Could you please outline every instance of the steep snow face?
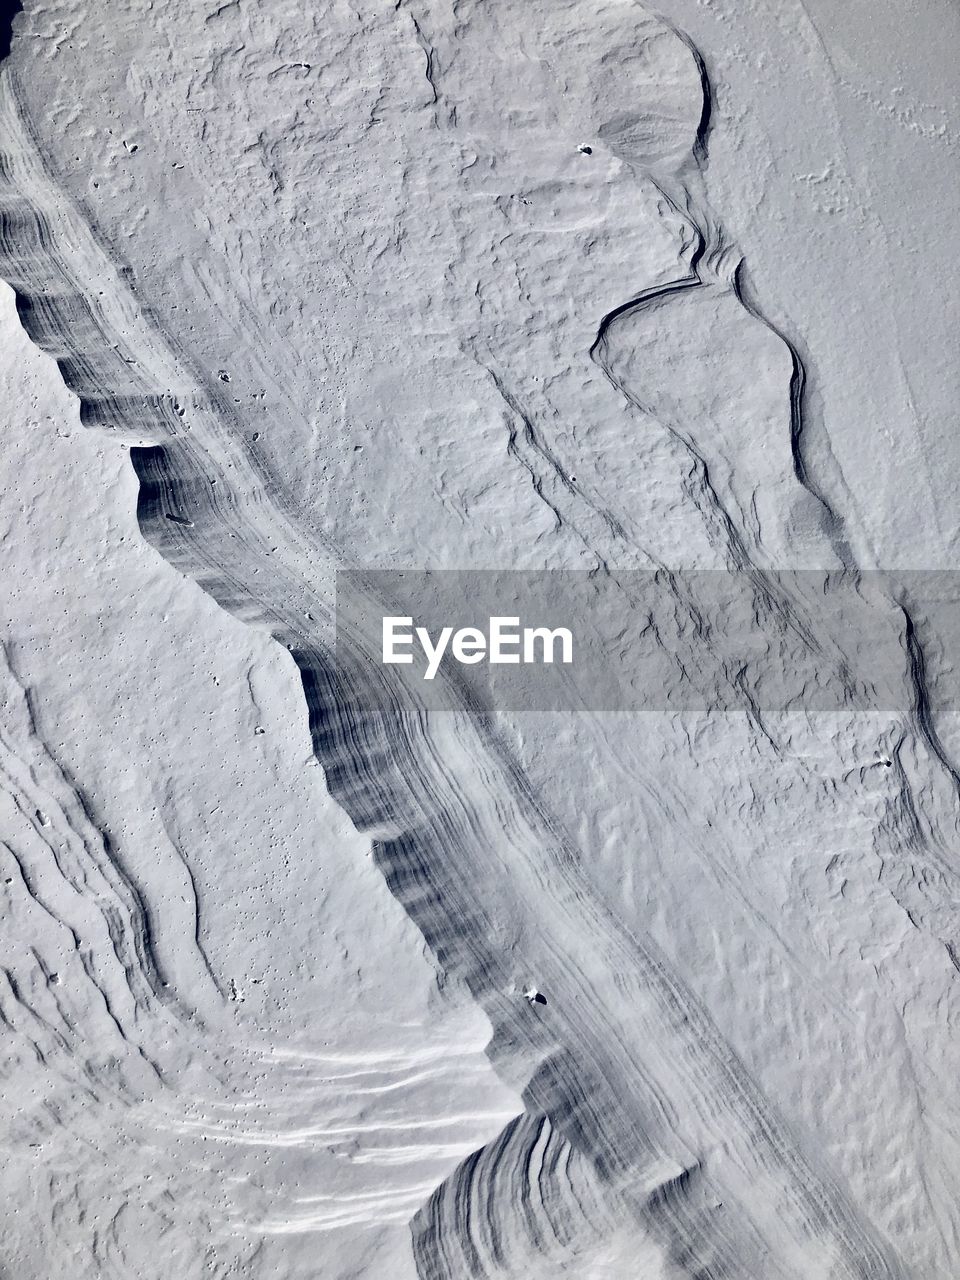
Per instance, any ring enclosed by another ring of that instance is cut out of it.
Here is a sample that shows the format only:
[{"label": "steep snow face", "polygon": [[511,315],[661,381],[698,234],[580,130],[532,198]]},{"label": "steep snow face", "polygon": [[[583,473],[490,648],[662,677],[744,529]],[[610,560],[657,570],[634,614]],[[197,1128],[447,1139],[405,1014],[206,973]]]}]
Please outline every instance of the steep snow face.
[{"label": "steep snow face", "polygon": [[81,428],[76,399],[66,392],[51,361],[30,345],[3,286],[0,466],[5,479],[0,578],[0,797],[4,928],[2,965],[4,1197],[19,1210],[6,1226],[4,1266],[11,1274],[41,1277],[69,1268],[77,1276],[242,1273],[281,1276],[350,1273],[414,1275],[407,1222],[439,1180],[518,1112],[519,1098],[498,1083],[483,1054],[489,1025],[449,989],[439,1002],[435,967],[370,861],[369,845],[330,802],[311,752],[295,667],[269,639],[235,622],[145,546],[135,522],[136,483],[126,450]]},{"label": "steep snow face", "polygon": [[[242,1],[217,7],[26,5],[0,79],[0,274],[14,286],[25,332],[56,360],[75,407],[36,355],[10,399],[50,396],[49,429],[10,433],[4,470],[30,517],[3,548],[10,568],[49,561],[54,584],[30,576],[6,603],[11,839],[11,938],[38,938],[10,964],[10,1198],[32,1202],[32,1225],[11,1240],[20,1274],[50,1274],[69,1256],[93,1274],[183,1274],[459,1276],[950,1277],[958,1260],[955,1037],[958,778],[942,616],[928,606],[951,582],[858,575],[889,560],[877,535],[893,487],[835,374],[859,352],[852,338],[825,360],[831,315],[811,281],[810,241],[767,157],[789,157],[791,124],[815,151],[820,115],[801,102],[780,16],[712,11],[692,37],[627,0],[494,6],[477,2],[251,7]],[[444,681],[446,712],[392,686],[357,631],[334,621],[334,574],[356,566],[375,606],[372,569],[587,570],[667,658],[663,679],[638,683],[628,710],[523,711],[497,697],[481,706]],[[945,496],[932,484],[916,530],[944,529]],[[760,146],[754,121],[779,79],[789,86]],[[840,276],[844,296],[875,305],[880,287]],[[870,347],[902,359],[908,320]],[[745,618],[749,651],[730,654]],[[830,266],[848,250],[826,235]]]}]

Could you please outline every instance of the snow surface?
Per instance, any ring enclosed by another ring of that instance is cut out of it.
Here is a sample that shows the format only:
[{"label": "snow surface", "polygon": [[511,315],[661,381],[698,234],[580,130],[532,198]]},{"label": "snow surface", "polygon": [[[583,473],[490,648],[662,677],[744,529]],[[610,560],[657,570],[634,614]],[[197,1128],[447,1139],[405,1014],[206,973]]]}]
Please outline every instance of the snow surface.
[{"label": "snow surface", "polygon": [[[629,0],[398,0],[389,4],[24,0],[0,74],[0,400],[0,818],[3,1249],[0,1276],[517,1279],[948,1280],[960,1273],[957,1023],[960,1019],[958,622],[953,244],[956,209],[958,11],[936,0],[918,7],[667,0],[654,13]],[[378,570],[586,571],[625,628],[639,626],[660,661],[616,711],[581,696],[553,710],[523,709],[497,684],[483,705],[446,683],[444,712],[388,684],[335,592],[343,568],[379,603]]]}]

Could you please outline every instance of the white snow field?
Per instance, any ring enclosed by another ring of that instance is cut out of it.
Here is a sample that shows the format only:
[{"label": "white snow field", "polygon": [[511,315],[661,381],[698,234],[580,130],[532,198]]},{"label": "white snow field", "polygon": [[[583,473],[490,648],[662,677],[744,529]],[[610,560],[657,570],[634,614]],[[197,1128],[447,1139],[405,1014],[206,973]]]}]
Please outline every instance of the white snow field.
[{"label": "white snow field", "polygon": [[[0,11],[0,965],[1,1280],[473,1280],[953,1280],[960,1272],[960,740],[956,299],[950,276],[958,212],[957,8],[848,0],[666,0],[653,11],[631,0],[23,1]],[[471,685],[447,661],[424,688],[382,664],[364,624],[413,597],[455,627],[534,609],[546,596],[572,631],[573,655],[537,703],[498,669]],[[606,649],[603,668],[576,664],[587,630]]]}]

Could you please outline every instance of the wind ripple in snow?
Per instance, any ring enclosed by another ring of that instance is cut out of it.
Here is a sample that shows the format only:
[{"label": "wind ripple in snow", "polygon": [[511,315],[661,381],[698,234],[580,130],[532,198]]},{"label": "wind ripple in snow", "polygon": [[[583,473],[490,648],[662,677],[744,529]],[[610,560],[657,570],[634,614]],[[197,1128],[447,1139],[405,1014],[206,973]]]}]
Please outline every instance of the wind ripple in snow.
[{"label": "wind ripple in snow", "polygon": [[[227,397],[194,377],[146,319],[71,207],[41,173],[18,121],[13,82],[4,74],[3,124],[13,142],[5,155],[3,273],[17,288],[27,332],[58,359],[67,384],[81,397],[84,422],[116,429],[138,444],[132,457],[141,482],[140,523],[150,541],[235,615],[269,630],[295,658],[303,680],[314,746],[332,794],[373,844],[375,858],[390,888],[418,926],[442,970],[463,982],[493,1024],[490,1057],[505,1079],[522,1091],[528,1113],[454,1173],[417,1217],[414,1232],[423,1276],[455,1275],[464,1257],[479,1275],[524,1267],[532,1249],[591,1250],[598,1221],[627,1218],[670,1268],[701,1277],[834,1275],[874,1280],[908,1274],[891,1247],[806,1138],[784,1120],[655,941],[619,916],[583,872],[581,852],[525,773],[507,740],[468,708],[442,718],[393,701],[370,657],[340,636],[339,666],[333,666],[331,584],[345,553],[297,513],[238,439],[237,416]],[[744,569],[777,528],[779,468],[746,480],[736,465],[739,455],[720,437],[712,443],[726,467],[700,457],[708,510],[720,516],[721,548],[735,550]],[[589,548],[593,529],[611,546],[624,528],[574,486],[530,424],[513,438],[513,454],[555,502],[547,503]],[[672,424],[671,381],[656,386],[622,366],[643,351],[645,316],[639,308],[607,326],[608,373],[647,412]],[[612,120],[604,140],[642,168],[659,131],[640,115]],[[674,311],[681,337],[712,321],[703,304],[730,310],[731,296],[699,289],[679,302],[701,310],[687,321]],[[703,143],[702,128],[652,160],[667,170]],[[732,324],[753,325],[790,381],[789,362],[768,332],[745,311]],[[531,975],[549,1000],[539,1007],[522,995]],[[421,23],[417,34],[433,49],[436,37]],[[702,68],[691,60],[690,81],[699,86]],[[542,1161],[533,1191],[531,1160]],[[775,429],[776,405],[762,406]],[[674,39],[658,27],[655,42]]]}]

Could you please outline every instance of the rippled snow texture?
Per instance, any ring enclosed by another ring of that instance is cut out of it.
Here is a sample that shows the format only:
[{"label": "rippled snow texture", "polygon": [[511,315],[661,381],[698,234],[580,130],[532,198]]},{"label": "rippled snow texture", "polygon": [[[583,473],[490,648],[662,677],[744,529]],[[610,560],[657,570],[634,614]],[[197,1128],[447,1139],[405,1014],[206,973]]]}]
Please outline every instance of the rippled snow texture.
[{"label": "rippled snow texture", "polygon": [[[882,570],[953,567],[952,370],[943,360],[938,297],[956,198],[943,184],[957,141],[937,31],[956,48],[956,15],[911,14],[917,54],[884,47],[863,7],[666,4],[655,14],[630,1],[189,4],[26,2],[0,75],[0,261],[3,361],[0,719],[4,1200],[2,1273],[18,1277],[493,1277],[947,1280],[960,1270],[958,1078],[958,726],[950,643],[920,577],[905,586]],[[660,569],[661,596],[644,623],[670,656],[675,684],[629,712],[534,713],[462,702],[441,715],[389,690],[361,637],[341,628],[334,671],[334,574],[340,568],[586,569],[617,586],[621,570]],[[728,572],[757,635],[742,666],[718,656],[719,623],[686,569]],[[856,627],[828,624],[817,574],[789,590],[777,570],[842,571],[855,582]],[[907,244],[889,183],[909,165],[914,239]],[[869,175],[850,152],[861,111]],[[706,702],[670,701],[693,679]],[[906,298],[913,272],[929,303]]]}]

